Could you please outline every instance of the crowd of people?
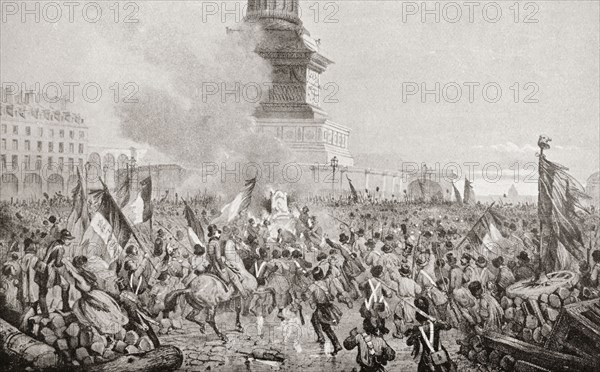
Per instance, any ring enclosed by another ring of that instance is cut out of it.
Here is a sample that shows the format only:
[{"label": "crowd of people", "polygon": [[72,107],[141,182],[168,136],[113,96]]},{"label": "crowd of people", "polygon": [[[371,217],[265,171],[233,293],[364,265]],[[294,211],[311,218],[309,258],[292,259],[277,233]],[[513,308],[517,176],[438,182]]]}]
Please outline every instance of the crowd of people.
[{"label": "crowd of people", "polygon": [[[310,198],[297,208],[288,227],[274,227],[268,216],[236,219],[233,223],[219,226],[212,223],[216,207],[200,201],[190,203],[207,234],[198,241],[188,241],[182,203],[176,202],[154,203],[155,232],[142,231],[143,246],[131,240],[116,259],[106,262],[89,252],[73,256],[77,242],[65,224],[70,204],[45,201],[2,205],[4,216],[11,219],[2,238],[1,300],[3,308],[22,314],[48,316],[53,289],[61,288],[56,301],[61,312],[74,312],[80,320],[106,335],[123,326],[145,332],[158,344],[158,340],[150,324],[174,310],[166,300],[171,292],[188,288],[198,277],[212,275],[238,294],[243,315],[257,317],[259,324],[274,311],[282,321],[287,310],[304,321],[305,311],[312,309],[311,323],[317,336],[316,342],[325,344],[327,337],[333,346],[333,356],[343,349],[357,349],[357,361],[362,371],[383,371],[387,363],[395,358],[395,352],[384,339],[388,336],[405,340],[419,358],[419,371],[451,371],[457,368],[441,342],[440,332],[456,327],[466,336],[503,328],[504,314],[499,303],[511,283],[540,277],[539,253],[540,239],[536,205],[495,205],[494,210],[504,219],[496,226],[502,234],[502,243],[494,246],[479,245],[471,238],[473,227],[489,206],[369,200],[360,203],[326,198]],[[598,218],[594,215],[586,219],[585,232],[590,232],[589,261],[577,263],[581,296],[597,297],[600,281],[600,251],[593,249],[597,244],[594,226]],[[363,320],[362,327],[356,327],[341,343],[335,331],[345,311],[357,311]],[[193,321],[200,313],[180,302],[176,305],[186,318]],[[256,288],[249,288],[242,272],[249,272],[256,282]]]}]

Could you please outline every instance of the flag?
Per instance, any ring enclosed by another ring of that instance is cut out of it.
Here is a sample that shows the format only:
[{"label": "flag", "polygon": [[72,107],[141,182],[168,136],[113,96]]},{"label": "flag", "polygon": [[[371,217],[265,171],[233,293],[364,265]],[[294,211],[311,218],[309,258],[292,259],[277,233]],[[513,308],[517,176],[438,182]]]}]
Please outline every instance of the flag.
[{"label": "flag", "polygon": [[459,191],[456,187],[454,183],[452,183],[453,188],[456,201],[459,205],[462,205],[463,203],[463,201]]},{"label": "flag", "polygon": [[576,212],[580,210],[587,212],[580,200],[590,198],[582,190],[582,186],[571,175],[567,173],[568,169],[562,165],[548,161],[542,153],[539,160],[538,201],[538,215],[542,226],[543,240],[548,239],[546,248],[542,244],[542,264],[547,272],[558,270],[566,268],[565,255],[560,253],[563,249],[579,261],[586,260],[586,255],[584,251],[584,244],[582,234],[577,222],[582,222],[582,218]]},{"label": "flag", "polygon": [[465,179],[464,190],[463,195],[464,199],[463,200],[464,204],[475,204],[476,200],[475,199],[475,195],[472,184],[466,177]]},{"label": "flag", "polygon": [[197,219],[193,211],[184,200],[185,207],[184,212],[184,217],[186,218],[188,225],[188,236],[192,245],[199,244],[205,247],[205,234],[201,223]]},{"label": "flag", "polygon": [[82,237],[89,225],[90,221],[90,215],[88,209],[87,198],[83,180],[78,167],[77,169],[77,182],[72,191],[73,206],[67,221],[67,229],[75,236],[79,238]]},{"label": "flag", "polygon": [[88,227],[83,236],[80,244],[75,249],[74,255],[96,256],[101,258],[108,263],[115,261],[120,255],[122,251],[123,244],[119,244],[118,240],[114,233],[114,229],[106,218],[100,212],[96,212],[92,218]]},{"label": "flag", "polygon": [[358,200],[358,195],[356,190],[352,183],[351,178],[350,180],[347,174],[346,174],[348,182],[349,182],[349,186],[351,191],[352,198],[354,202],[355,203],[356,203],[360,200]]},{"label": "flag", "polygon": [[504,217],[496,213],[493,209],[489,208],[484,214],[476,223],[466,237],[472,245],[480,248],[480,254],[489,258],[494,258],[498,256],[513,257],[516,250],[520,251],[522,247],[516,247],[512,242],[505,238],[502,233]]},{"label": "flag", "polygon": [[[128,166],[126,173],[124,177],[123,176],[119,177],[115,192],[116,198],[115,198],[117,202],[121,208],[125,207],[130,201],[131,185],[131,179],[130,181]],[[121,171],[116,174],[122,173]]]},{"label": "flag", "polygon": [[110,225],[112,228],[112,232],[117,239],[118,244],[122,247],[126,245],[132,233],[132,231],[127,220],[116,201],[115,201],[104,183],[103,184],[103,189],[94,191],[94,196],[100,199],[100,203],[98,211]]},{"label": "flag", "polygon": [[126,203],[126,205],[122,206],[122,212],[131,224],[136,225],[148,221],[152,216],[152,206],[151,202],[152,186],[152,182],[150,176],[140,182],[141,187],[139,192],[134,199]]},{"label": "flag", "polygon": [[217,221],[222,224],[231,222],[234,219],[242,212],[247,209],[250,204],[252,192],[255,186],[256,182],[256,177],[246,181],[244,189],[235,197],[233,201],[227,204],[221,209],[221,213],[213,222]]}]

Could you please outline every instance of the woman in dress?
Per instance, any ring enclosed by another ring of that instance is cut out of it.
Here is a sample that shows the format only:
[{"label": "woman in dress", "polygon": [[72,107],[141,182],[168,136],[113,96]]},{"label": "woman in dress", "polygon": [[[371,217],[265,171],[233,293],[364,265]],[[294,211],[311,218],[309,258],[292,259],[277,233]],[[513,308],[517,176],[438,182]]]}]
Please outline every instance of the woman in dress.
[{"label": "woman in dress", "polygon": [[72,264],[66,260],[64,260],[67,269],[75,280],[75,288],[81,292],[81,298],[75,301],[72,309],[78,320],[82,324],[94,328],[101,334],[107,334],[109,335],[118,333],[129,320],[121,311],[120,307],[113,298],[109,296],[106,292],[99,290],[95,274],[86,269],[87,261],[87,257],[83,256],[75,256]]}]

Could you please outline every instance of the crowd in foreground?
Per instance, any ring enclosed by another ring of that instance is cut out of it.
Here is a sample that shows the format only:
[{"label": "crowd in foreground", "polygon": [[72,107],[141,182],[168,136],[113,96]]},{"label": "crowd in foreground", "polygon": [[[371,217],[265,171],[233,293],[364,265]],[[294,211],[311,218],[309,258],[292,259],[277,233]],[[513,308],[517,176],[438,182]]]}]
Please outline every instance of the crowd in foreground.
[{"label": "crowd in foreground", "polygon": [[[310,199],[294,212],[293,229],[274,228],[268,218],[239,218],[231,224],[218,226],[210,223],[214,218],[210,204],[191,203],[206,233],[201,242],[188,241],[182,204],[169,202],[155,205],[156,234],[143,230],[142,247],[131,239],[119,256],[109,261],[100,251],[81,249],[66,225],[69,204],[29,203],[2,206],[11,221],[2,243],[4,262],[1,272],[3,308],[20,314],[48,316],[54,302],[63,313],[73,312],[82,323],[110,339],[119,328],[133,329],[158,343],[152,324],[172,310],[164,301],[170,292],[187,287],[199,276],[212,274],[241,296],[244,315],[256,317],[258,325],[273,312],[283,321],[287,310],[302,319],[307,308],[313,310],[310,320],[317,336],[316,342],[324,344],[326,336],[333,346],[333,356],[343,349],[357,349],[357,361],[362,371],[383,371],[386,364],[395,358],[395,352],[386,341],[386,336],[405,340],[419,358],[419,371],[451,371],[457,368],[441,342],[440,333],[451,328],[458,328],[465,337],[490,331],[501,331],[506,322],[500,302],[513,283],[540,277],[539,253],[540,239],[535,205],[503,205],[495,207],[504,220],[498,227],[505,242],[495,247],[483,247],[465,238],[487,207],[483,205],[461,206],[450,204],[383,202],[373,201],[357,204],[326,199]],[[579,275],[580,299],[594,298],[599,293],[600,251],[590,249],[590,260],[579,262],[574,269]],[[364,323],[341,342],[336,333],[343,311],[358,311]],[[257,289],[248,291],[240,271],[247,271],[256,279]],[[584,231],[590,232],[590,248],[597,244],[592,228],[598,216],[589,216]],[[189,320],[197,321],[198,313],[178,302],[178,310]],[[54,301],[52,291],[59,288],[60,292]]]}]

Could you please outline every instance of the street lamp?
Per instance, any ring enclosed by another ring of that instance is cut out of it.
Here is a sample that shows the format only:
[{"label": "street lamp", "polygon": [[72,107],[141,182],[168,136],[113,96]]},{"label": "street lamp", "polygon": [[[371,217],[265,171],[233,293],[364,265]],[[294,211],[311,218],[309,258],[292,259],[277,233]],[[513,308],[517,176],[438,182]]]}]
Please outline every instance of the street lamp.
[{"label": "street lamp", "polygon": [[335,156],[331,159],[330,164],[331,166],[333,171],[332,174],[332,191],[334,199],[335,199],[335,173],[336,169],[338,166],[338,160],[336,156]]}]

